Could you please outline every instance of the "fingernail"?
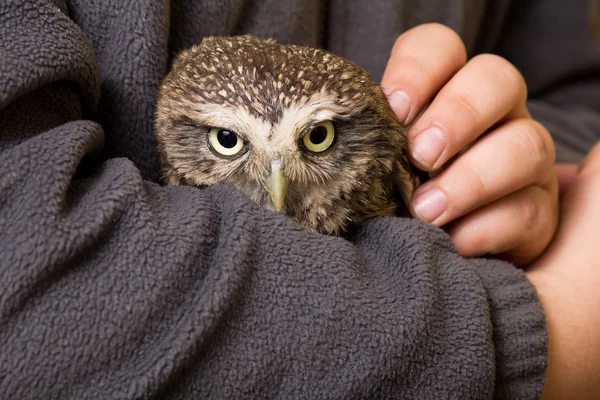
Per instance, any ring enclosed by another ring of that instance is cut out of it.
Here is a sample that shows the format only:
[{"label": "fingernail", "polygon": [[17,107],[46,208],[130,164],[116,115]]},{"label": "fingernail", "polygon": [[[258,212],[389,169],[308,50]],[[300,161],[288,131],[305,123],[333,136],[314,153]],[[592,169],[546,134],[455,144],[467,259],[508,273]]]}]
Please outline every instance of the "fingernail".
[{"label": "fingernail", "polygon": [[402,91],[395,91],[387,98],[394,112],[399,120],[402,124],[406,125],[412,108],[412,104],[410,99],[406,92]]},{"label": "fingernail", "polygon": [[412,156],[421,163],[430,169],[433,168],[436,162],[440,157],[446,146],[446,141],[443,132],[438,127],[430,127],[415,138],[412,144]]},{"label": "fingernail", "polygon": [[439,216],[443,214],[446,209],[448,204],[447,199],[444,193],[437,189],[430,189],[416,198],[413,205],[414,210],[418,216],[420,218],[425,221],[432,222],[436,220]]}]

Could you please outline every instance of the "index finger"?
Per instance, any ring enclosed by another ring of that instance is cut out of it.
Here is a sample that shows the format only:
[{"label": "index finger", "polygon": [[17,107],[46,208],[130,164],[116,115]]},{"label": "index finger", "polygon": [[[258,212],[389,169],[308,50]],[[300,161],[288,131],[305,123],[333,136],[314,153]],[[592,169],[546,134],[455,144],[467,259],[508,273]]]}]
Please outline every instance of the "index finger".
[{"label": "index finger", "polygon": [[401,35],[396,41],[382,79],[381,85],[389,100],[391,106],[399,120],[406,125],[410,124],[415,118],[423,107],[429,102],[452,76],[466,64],[466,49],[459,35],[449,28],[441,24],[431,23],[417,26]]}]

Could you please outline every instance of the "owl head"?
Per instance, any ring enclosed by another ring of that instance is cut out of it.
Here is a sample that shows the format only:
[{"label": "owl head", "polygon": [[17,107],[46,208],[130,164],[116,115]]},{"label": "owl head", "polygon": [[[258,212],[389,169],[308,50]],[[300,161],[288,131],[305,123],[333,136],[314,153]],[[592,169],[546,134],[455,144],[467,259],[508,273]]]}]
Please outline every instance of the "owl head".
[{"label": "owl head", "polygon": [[360,67],[327,51],[260,40],[250,36],[204,38],[201,44],[179,53],[160,88],[155,118],[155,131],[164,179],[167,184],[201,186],[223,184],[235,187],[261,206],[283,213],[308,229],[327,234],[340,234],[367,218],[396,215],[403,210],[414,189],[415,178],[405,154],[407,141],[403,128],[394,115],[380,86]]}]

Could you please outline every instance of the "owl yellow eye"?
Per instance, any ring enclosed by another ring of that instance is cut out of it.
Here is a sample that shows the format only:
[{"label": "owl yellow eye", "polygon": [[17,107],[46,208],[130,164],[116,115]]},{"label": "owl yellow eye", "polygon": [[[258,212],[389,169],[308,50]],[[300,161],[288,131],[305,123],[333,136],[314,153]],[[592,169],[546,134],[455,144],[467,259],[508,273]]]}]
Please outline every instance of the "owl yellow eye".
[{"label": "owl yellow eye", "polygon": [[227,156],[233,156],[239,153],[244,148],[244,142],[233,132],[225,129],[217,128],[212,128],[209,134],[209,143],[213,150],[220,155]]},{"label": "owl yellow eye", "polygon": [[333,125],[331,121],[326,121],[316,126],[304,135],[303,140],[304,145],[309,151],[318,153],[326,150],[332,145],[335,135],[335,130]]}]

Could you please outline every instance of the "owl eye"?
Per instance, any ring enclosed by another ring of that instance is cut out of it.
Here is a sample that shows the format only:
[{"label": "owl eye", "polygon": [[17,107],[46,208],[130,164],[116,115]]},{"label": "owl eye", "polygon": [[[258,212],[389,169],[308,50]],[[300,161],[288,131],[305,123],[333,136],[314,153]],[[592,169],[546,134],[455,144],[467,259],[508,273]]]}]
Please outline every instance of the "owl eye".
[{"label": "owl eye", "polygon": [[234,132],[224,129],[216,128],[212,128],[209,134],[209,142],[211,147],[218,155],[229,156],[233,156],[241,152],[245,144]]},{"label": "owl eye", "polygon": [[331,121],[326,121],[316,126],[304,135],[303,140],[304,145],[309,151],[318,153],[326,150],[332,145],[335,135],[335,130],[333,125]]}]

